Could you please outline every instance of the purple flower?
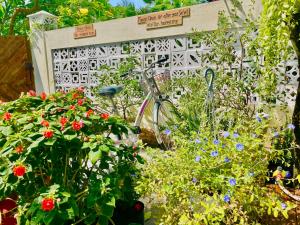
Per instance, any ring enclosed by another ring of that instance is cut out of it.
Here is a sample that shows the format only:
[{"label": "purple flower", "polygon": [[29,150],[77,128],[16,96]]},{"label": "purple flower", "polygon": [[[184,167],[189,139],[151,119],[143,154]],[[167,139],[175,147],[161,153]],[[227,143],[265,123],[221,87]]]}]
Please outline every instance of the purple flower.
[{"label": "purple flower", "polygon": [[168,136],[171,134],[171,130],[167,129],[163,132]]},{"label": "purple flower", "polygon": [[230,133],[228,131],[224,131],[223,133],[223,137],[226,138],[230,136]]},{"label": "purple flower", "polygon": [[281,205],[282,209],[286,209],[287,207],[288,206],[284,203],[281,203]]},{"label": "purple flower", "polygon": [[195,161],[198,162],[200,161],[201,157],[200,156],[196,156]]},{"label": "purple flower", "polygon": [[268,119],[269,118],[269,114],[265,113],[262,113],[262,117],[265,119]]},{"label": "purple flower", "polygon": [[233,136],[234,138],[238,138],[239,136],[239,134],[238,133],[234,133]]},{"label": "purple flower", "polygon": [[238,151],[242,151],[244,149],[244,145],[240,143],[238,143],[237,145],[236,143],[236,148]]},{"label": "purple flower", "polygon": [[227,157],[225,157],[224,162],[228,163],[228,162],[232,161]]},{"label": "purple flower", "polygon": [[196,183],[197,181],[198,180],[194,177],[192,180],[193,183]]},{"label": "purple flower", "polygon": [[212,142],[216,145],[217,145],[221,142],[220,141],[216,139]]},{"label": "purple flower", "polygon": [[236,184],[236,180],[233,178],[232,177],[229,181],[229,183],[231,186],[235,186]]},{"label": "purple flower", "polygon": [[200,143],[202,142],[198,139],[195,139],[195,143],[199,144]]},{"label": "purple flower", "polygon": [[211,154],[212,157],[214,157],[218,156],[218,151],[212,151]]},{"label": "purple flower", "polygon": [[225,195],[224,197],[224,201],[228,203],[230,200],[230,196],[229,195]]},{"label": "purple flower", "polygon": [[262,120],[258,115],[257,113],[256,118],[256,119],[259,123],[263,121]]},{"label": "purple flower", "polygon": [[285,179],[286,178],[290,178],[292,176],[290,171],[286,171]]},{"label": "purple flower", "polygon": [[273,137],[277,138],[278,136],[279,138],[279,132],[274,132]]},{"label": "purple flower", "polygon": [[290,129],[294,130],[295,129],[295,125],[293,124],[288,124],[288,129]]}]

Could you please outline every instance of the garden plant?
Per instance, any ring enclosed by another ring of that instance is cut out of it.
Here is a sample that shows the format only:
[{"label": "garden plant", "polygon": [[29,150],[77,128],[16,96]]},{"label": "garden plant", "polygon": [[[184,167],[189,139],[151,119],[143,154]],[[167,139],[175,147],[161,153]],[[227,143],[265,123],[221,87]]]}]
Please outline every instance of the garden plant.
[{"label": "garden plant", "polygon": [[11,210],[20,224],[91,224],[96,223],[101,224],[115,223],[111,220],[117,200],[134,201],[137,197],[133,189],[133,178],[137,171],[136,164],[144,162],[138,153],[139,147],[133,143],[126,143],[118,140],[114,137],[122,134],[126,135],[131,128],[121,119],[105,114],[100,114],[93,110],[90,99],[84,97],[83,89],[79,88],[66,93],[59,92],[49,95],[44,94],[38,95],[32,91],[11,102],[5,103],[0,106],[1,113],[0,130],[1,153],[0,158],[0,199],[16,196],[17,206]]}]

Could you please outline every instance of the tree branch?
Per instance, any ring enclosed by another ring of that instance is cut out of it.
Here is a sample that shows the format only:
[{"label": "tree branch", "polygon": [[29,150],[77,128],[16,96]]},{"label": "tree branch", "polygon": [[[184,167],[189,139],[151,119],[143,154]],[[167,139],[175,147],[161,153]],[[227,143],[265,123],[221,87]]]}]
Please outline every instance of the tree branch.
[{"label": "tree branch", "polygon": [[24,13],[26,15],[33,13],[40,9],[39,2],[39,0],[33,0],[34,2],[34,4],[32,8],[16,8],[11,18],[9,29],[9,35],[13,35],[14,33],[14,28],[16,17],[19,15],[17,14]]}]

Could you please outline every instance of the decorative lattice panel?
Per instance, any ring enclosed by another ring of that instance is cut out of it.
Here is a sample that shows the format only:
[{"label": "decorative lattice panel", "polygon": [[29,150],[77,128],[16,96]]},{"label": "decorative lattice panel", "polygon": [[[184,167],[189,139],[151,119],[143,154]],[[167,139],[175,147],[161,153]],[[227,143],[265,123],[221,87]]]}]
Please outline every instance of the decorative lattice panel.
[{"label": "decorative lattice panel", "polygon": [[[158,73],[164,70],[169,70],[172,78],[175,78],[193,75],[197,69],[211,67],[210,62],[201,56],[210,52],[210,47],[193,39],[186,36],[176,36],[178,37],[161,38],[128,42],[124,43],[95,45],[89,46],[82,46],[75,48],[56,49],[52,51],[54,76],[56,89],[68,90],[80,86],[85,86],[87,96],[92,97],[91,89],[100,84],[96,76],[101,75],[100,67],[106,65],[117,69],[121,61],[130,55],[136,55],[141,61],[141,66],[146,67],[155,61],[163,57],[168,57],[168,62],[162,65],[157,65],[155,69]],[[284,74],[283,79],[277,90],[283,93],[282,101],[286,102],[291,106],[295,98],[295,91],[297,87],[299,74],[297,60],[293,55],[289,61],[278,66],[278,72]],[[248,77],[257,76],[251,66],[247,66],[250,60],[245,57],[244,67]],[[178,93],[184,93],[185,90],[174,90],[173,98],[178,99]],[[237,42],[235,53],[237,57],[241,55],[241,51]],[[229,71],[233,72],[238,69],[240,65],[237,62]],[[253,95],[253,102],[259,101],[257,97]]]}]

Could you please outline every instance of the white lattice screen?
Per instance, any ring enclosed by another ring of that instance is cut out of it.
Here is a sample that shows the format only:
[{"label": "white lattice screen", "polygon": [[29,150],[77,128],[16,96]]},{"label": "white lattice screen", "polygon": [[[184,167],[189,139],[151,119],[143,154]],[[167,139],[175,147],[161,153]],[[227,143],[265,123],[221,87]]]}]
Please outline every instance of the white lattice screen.
[{"label": "white lattice screen", "polygon": [[[193,74],[196,69],[210,66],[208,61],[201,61],[201,54],[206,54],[211,48],[198,42],[186,36],[177,36],[175,37],[168,37],[153,39],[135,41],[124,43],[84,46],[73,48],[56,49],[52,51],[55,86],[57,90],[60,89],[67,91],[72,88],[82,86],[86,86],[86,96],[93,97],[91,90],[94,86],[99,85],[96,74],[101,76],[99,66],[106,65],[117,69],[119,63],[128,56],[128,49],[130,49],[130,54],[138,56],[140,58],[142,66],[145,67],[156,60],[165,57],[170,58],[169,63],[155,67],[157,74],[166,69],[170,70],[171,77],[181,77]],[[295,99],[295,91],[297,87],[299,74],[297,59],[294,55],[287,63],[282,63],[279,67],[280,72],[286,75],[282,79],[282,83],[279,87],[279,90],[284,91],[286,95],[283,100],[291,106]],[[245,59],[245,67],[249,63],[249,59]],[[251,66],[247,74],[256,73],[251,71]],[[239,48],[235,51],[239,54]]]}]

